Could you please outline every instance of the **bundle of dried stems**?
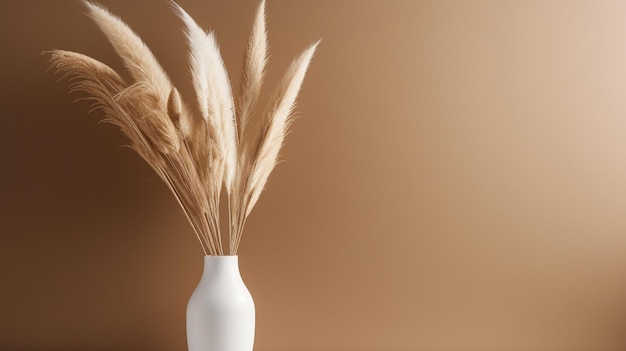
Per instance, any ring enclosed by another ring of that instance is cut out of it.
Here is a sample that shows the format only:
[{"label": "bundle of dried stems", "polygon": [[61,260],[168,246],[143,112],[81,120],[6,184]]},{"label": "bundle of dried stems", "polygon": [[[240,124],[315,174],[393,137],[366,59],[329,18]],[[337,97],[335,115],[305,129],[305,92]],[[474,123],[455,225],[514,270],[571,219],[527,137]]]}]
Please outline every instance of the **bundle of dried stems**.
[{"label": "bundle of dried stems", "polygon": [[258,113],[257,107],[263,83],[267,58],[267,37],[265,25],[265,4],[263,0],[258,7],[246,51],[239,93],[235,100],[232,95],[230,83],[214,34],[205,32],[180,6],[172,2],[172,8],[183,21],[188,42],[190,67],[201,119],[193,115],[150,50],[129,26],[98,4],[84,1],[88,13],[104,33],[123,61],[133,80],[130,84],[110,67],[83,54],[60,50],[50,51],[51,66],[70,80],[70,91],[83,91],[94,104],[94,108],[104,111],[104,121],[117,125],[130,140],[130,145],[154,170],[171,190],[198,237],[205,255],[224,255],[220,225],[220,202],[222,187],[226,190],[229,207],[229,255],[237,254],[245,223],[277,162],[278,155],[292,119],[292,111],[306,72],[318,44],[314,43],[293,61],[264,111]]}]

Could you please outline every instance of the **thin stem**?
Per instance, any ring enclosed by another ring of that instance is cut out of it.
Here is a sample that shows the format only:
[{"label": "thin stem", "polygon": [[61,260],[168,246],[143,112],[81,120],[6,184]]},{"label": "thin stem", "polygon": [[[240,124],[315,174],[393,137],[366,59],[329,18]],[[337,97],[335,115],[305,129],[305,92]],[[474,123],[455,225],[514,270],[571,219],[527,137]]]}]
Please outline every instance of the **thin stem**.
[{"label": "thin stem", "polygon": [[198,227],[194,220],[191,217],[186,207],[182,202],[180,196],[173,185],[171,180],[169,176],[165,171],[161,171],[162,175],[167,179],[166,183],[174,195],[185,215],[192,226],[197,237],[200,242],[204,256],[207,254],[207,250],[205,249],[205,245],[203,241]]},{"label": "thin stem", "polygon": [[229,254],[234,256],[233,247],[234,242],[233,244],[232,229],[233,231],[232,224],[232,217],[231,204],[231,200],[230,191],[228,191],[228,214],[229,224],[228,222],[229,234]]}]

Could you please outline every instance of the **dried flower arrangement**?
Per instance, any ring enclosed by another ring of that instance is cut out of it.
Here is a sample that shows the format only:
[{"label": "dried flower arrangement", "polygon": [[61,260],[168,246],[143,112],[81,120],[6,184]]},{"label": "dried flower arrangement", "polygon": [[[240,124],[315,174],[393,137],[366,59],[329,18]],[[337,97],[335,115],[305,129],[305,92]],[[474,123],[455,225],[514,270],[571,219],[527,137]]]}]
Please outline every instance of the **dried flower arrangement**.
[{"label": "dried flower arrangement", "polygon": [[172,1],[172,8],[184,23],[189,47],[189,63],[201,119],[193,115],[150,50],[135,32],[120,19],[98,4],[84,0],[89,15],[104,33],[123,61],[133,80],[132,84],[127,83],[118,73],[105,64],[83,54],[60,50],[50,51],[51,67],[70,80],[70,92],[83,91],[94,104],[94,108],[104,112],[104,121],[117,125],[130,140],[130,145],[153,169],[173,193],[199,240],[205,255],[224,255],[220,224],[219,206],[223,186],[228,198],[229,226],[228,255],[236,255],[246,221],[264,188],[270,174],[277,162],[278,155],[291,122],[293,108],[307,70],[319,41],[311,45],[293,61],[264,111],[258,113],[258,106],[267,60],[267,37],[265,25],[265,4],[262,0],[256,13],[244,60],[244,66],[237,98],[233,98],[229,79],[213,32],[206,32],[178,5]]}]

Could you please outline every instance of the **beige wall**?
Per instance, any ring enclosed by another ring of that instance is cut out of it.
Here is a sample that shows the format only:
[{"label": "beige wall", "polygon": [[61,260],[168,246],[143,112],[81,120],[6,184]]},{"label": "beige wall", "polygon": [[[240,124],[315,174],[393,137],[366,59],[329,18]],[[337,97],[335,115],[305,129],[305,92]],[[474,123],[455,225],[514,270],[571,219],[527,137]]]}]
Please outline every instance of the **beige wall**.
[{"label": "beige wall", "polygon": [[[247,226],[240,252],[243,275],[257,303],[257,351],[329,350],[623,350],[626,346],[626,3],[615,1],[268,1],[271,56],[268,84],[273,86],[292,57],[317,37],[324,37],[299,100],[299,118],[287,140],[283,157]],[[125,141],[113,126],[95,124],[99,114],[86,115],[87,103],[73,104],[65,83],[45,71],[43,50],[59,48],[83,52],[121,69],[120,61],[76,1],[0,1],[0,170],[0,350],[184,350],[184,308],[201,272],[201,250],[171,195],[136,155],[121,146]],[[163,1],[106,1],[107,6],[139,31],[189,101],[193,101],[180,25]],[[236,79],[256,1],[180,1],[203,26],[216,29],[230,75]]]}]

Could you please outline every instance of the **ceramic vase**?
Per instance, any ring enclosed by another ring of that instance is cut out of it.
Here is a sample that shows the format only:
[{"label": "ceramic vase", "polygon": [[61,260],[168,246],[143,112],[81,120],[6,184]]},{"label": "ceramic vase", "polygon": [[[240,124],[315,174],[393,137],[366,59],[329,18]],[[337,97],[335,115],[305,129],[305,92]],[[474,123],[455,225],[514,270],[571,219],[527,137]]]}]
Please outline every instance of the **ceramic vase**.
[{"label": "ceramic vase", "polygon": [[186,316],[187,343],[189,351],[253,351],[255,329],[255,307],[252,297],[242,279],[239,271],[238,256],[205,256],[203,273],[199,283],[188,302]]}]

